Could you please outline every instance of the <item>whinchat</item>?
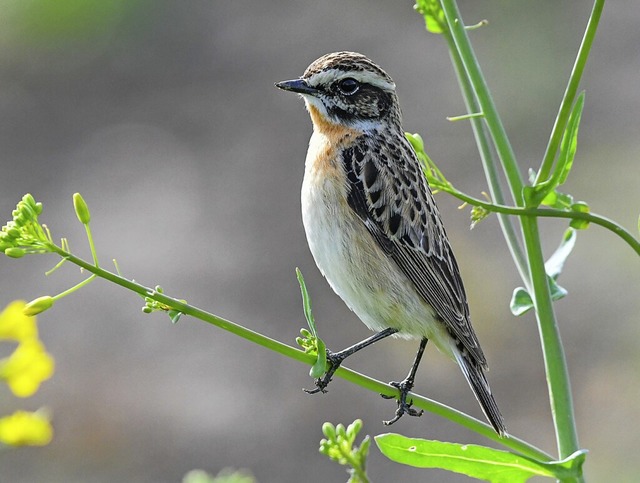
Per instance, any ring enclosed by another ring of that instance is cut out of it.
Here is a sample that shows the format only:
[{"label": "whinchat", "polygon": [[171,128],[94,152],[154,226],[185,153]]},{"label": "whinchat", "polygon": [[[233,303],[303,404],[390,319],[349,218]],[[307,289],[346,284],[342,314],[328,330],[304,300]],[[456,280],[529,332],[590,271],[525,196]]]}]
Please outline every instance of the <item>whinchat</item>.
[{"label": "whinchat", "polygon": [[420,346],[409,374],[402,382],[391,383],[399,389],[398,408],[390,424],[398,420],[403,414],[420,415],[407,400],[407,394],[413,387],[416,372],[428,340],[432,340],[438,349],[457,362],[493,428],[503,437],[506,433],[505,423],[495,401],[484,373],[487,362],[471,324],[467,300],[460,273],[433,197],[419,161],[403,130],[395,83],[387,73],[364,55],[351,52],[337,52],[320,57],[307,68],[301,78],[277,83],[278,88],[300,94],[312,119],[313,131],[308,148],[301,197],[303,222],[310,249],[318,267],[333,289],[367,326],[377,332],[373,336],[340,352],[328,352],[329,370],[316,384],[315,392],[324,391],[336,370],[347,356],[387,336],[420,339]]}]

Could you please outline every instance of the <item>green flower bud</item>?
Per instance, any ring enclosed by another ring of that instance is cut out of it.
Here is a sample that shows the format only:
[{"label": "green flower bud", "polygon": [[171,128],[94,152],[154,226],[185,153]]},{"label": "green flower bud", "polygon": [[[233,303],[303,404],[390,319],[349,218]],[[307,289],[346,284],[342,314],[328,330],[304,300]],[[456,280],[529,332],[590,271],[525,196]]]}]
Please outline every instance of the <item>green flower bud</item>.
[{"label": "green flower bud", "polygon": [[406,132],[405,131],[405,135],[407,139],[408,139],[415,151],[419,153],[424,151],[424,142],[420,134],[416,133],[414,134]]},{"label": "green flower bud", "polygon": [[50,308],[54,303],[53,297],[49,296],[44,296],[36,298],[24,306],[23,313],[28,316],[33,316],[38,314]]},{"label": "green flower bud", "polygon": [[361,429],[363,424],[362,420],[358,419],[356,419],[353,423],[348,426],[347,430],[347,434],[351,436],[352,435],[354,436],[358,434]]},{"label": "green flower bud", "polygon": [[6,255],[12,258],[19,258],[23,257],[26,253],[24,249],[17,247],[9,247],[4,250],[5,255]]},{"label": "green flower bud", "polygon": [[75,211],[78,218],[81,223],[87,225],[90,221],[90,212],[88,207],[86,203],[80,193],[75,193],[73,196],[73,202]]},{"label": "green flower bud", "polygon": [[35,208],[36,202],[34,198],[31,194],[28,193],[23,196],[22,201],[27,205],[33,208]]},{"label": "green flower bud", "polygon": [[17,228],[13,227],[12,227],[8,229],[7,228],[6,234],[12,239],[16,239],[20,237],[20,232]]},{"label": "green flower bud", "polygon": [[336,439],[336,432],[335,428],[333,424],[329,422],[325,422],[322,426],[322,431],[325,436],[331,441]]}]

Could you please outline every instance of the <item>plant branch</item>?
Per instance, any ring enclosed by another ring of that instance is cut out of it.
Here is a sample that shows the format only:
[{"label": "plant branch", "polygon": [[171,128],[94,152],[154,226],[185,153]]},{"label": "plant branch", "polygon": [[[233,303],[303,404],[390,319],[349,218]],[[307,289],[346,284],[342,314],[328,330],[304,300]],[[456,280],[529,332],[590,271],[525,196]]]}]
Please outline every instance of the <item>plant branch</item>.
[{"label": "plant branch", "polygon": [[[521,221],[529,266],[529,279],[524,282],[530,291],[535,308],[541,340],[556,436],[560,458],[565,458],[579,449],[566,361],[553,308],[547,277],[545,271],[544,264],[536,217],[524,216]],[[454,0],[440,0],[447,25],[453,39],[453,44],[464,68],[464,73],[473,89],[474,95],[485,117],[486,124],[503,167],[516,206],[523,207],[525,203],[523,192],[523,181],[515,157],[468,38],[460,13]],[[589,25],[590,39],[592,39],[599,15],[596,8]],[[574,86],[574,78],[579,76],[586,60],[587,47],[579,69],[573,73],[570,84]],[[560,132],[564,131],[565,124],[558,124]]]},{"label": "plant branch", "polygon": [[442,7],[449,29],[450,34],[453,40],[453,45],[463,67],[467,80],[462,82],[469,82],[478,105],[478,111],[483,111],[487,128],[492,138],[510,188],[511,194],[517,206],[523,206],[524,202],[522,192],[523,182],[513,150],[508,140],[505,129],[499,116],[488,87],[474,52],[455,0],[441,0]]},{"label": "plant branch", "polygon": [[[311,365],[315,363],[317,356],[288,345],[186,303],[96,266],[67,252],[51,242],[49,248],[66,260],[97,276],[130,290],[144,297],[148,297],[182,313],[197,318],[292,359]],[[500,438],[489,425],[455,409],[422,396],[411,393],[415,406],[441,416],[497,442],[514,451],[541,461],[551,461],[552,457],[534,446],[516,437]],[[340,367],[335,375],[373,392],[393,397],[397,396],[397,388],[344,367]]]},{"label": "plant branch", "polygon": [[526,216],[522,218],[525,240],[532,277],[533,299],[544,359],[551,410],[556,434],[559,459],[566,458],[579,449],[567,363],[555,315],[547,278],[536,218]]},{"label": "plant branch", "polygon": [[[489,139],[485,128],[483,119],[475,116],[470,119],[474,135],[479,151],[491,197],[494,202],[501,205],[505,205],[505,200]],[[448,44],[450,53],[467,109],[469,113],[481,112],[481,108],[476,99],[473,87],[465,73],[464,65],[452,36],[446,29],[443,33]],[[517,234],[517,229],[511,219],[498,213],[498,219],[507,244],[522,280],[526,284],[529,279],[528,268],[525,254]]]},{"label": "plant branch", "polygon": [[627,243],[639,256],[640,254],[640,240],[636,239],[630,232],[616,222],[604,216],[593,213],[574,211],[568,211],[549,208],[528,208],[514,207],[493,203],[489,203],[461,192],[449,185],[448,187],[439,187],[440,190],[446,192],[459,199],[471,205],[480,207],[488,211],[506,215],[560,218],[581,220],[601,226],[614,233]]}]

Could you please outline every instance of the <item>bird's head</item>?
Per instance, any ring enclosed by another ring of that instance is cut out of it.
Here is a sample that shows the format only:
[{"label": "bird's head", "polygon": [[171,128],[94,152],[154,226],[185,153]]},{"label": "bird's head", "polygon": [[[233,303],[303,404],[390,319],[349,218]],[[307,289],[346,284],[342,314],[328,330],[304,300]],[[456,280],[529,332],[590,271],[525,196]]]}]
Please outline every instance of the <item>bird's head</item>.
[{"label": "bird's head", "polygon": [[385,71],[362,54],[351,52],[338,52],[325,55],[313,62],[299,79],[279,82],[275,84],[278,88],[300,94],[304,99],[308,109],[313,115],[313,107],[323,121],[362,131],[366,131],[385,125],[400,126],[400,114],[393,80]]}]

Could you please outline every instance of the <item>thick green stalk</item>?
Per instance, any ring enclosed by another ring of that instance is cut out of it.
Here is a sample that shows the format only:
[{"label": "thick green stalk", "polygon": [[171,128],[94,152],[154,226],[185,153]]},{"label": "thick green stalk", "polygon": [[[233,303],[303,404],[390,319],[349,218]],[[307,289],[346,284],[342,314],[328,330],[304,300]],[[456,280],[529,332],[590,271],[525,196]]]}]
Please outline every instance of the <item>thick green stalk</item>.
[{"label": "thick green stalk", "polygon": [[536,217],[522,217],[522,223],[525,236],[525,241],[532,277],[533,299],[542,347],[552,414],[556,435],[559,458],[562,459],[572,454],[580,448],[577,435],[569,376],[563,347],[555,316],[541,249],[537,221]]},{"label": "thick green stalk", "polygon": [[[526,285],[532,289],[531,295],[534,301],[543,351],[551,404],[560,458],[566,457],[579,449],[574,419],[567,367],[554,313],[545,270],[536,219],[531,217],[522,217],[523,234],[529,262],[530,279]],[[513,152],[470,43],[459,11],[454,0],[440,0],[456,48],[482,111],[504,170],[513,197],[517,206],[525,206],[522,193],[523,183]]]},{"label": "thick green stalk", "polygon": [[502,165],[514,201],[517,206],[524,206],[522,193],[523,181],[513,150],[509,142],[507,135],[492,98],[487,84],[470,42],[463,22],[455,0],[441,0],[443,9],[456,50],[461,60],[466,76],[472,87],[480,109],[484,114],[487,128],[492,137],[495,148]]},{"label": "thick green stalk", "polygon": [[[484,112],[481,117],[474,117],[470,120],[479,151],[491,197],[496,204],[505,205],[505,199],[498,175],[496,163],[494,159],[490,141],[485,128],[483,118]],[[510,217],[498,213],[498,219],[506,241],[522,280],[526,283],[529,279],[527,260],[517,234],[517,229]],[[470,114],[482,112],[477,102],[473,88],[466,75],[463,63],[452,37],[448,31],[443,32],[448,44],[451,56],[467,109]]]}]

